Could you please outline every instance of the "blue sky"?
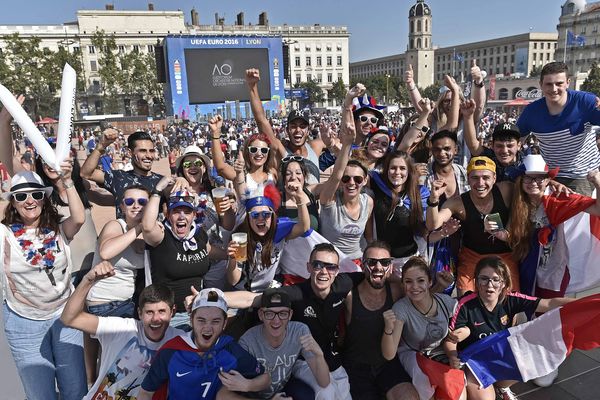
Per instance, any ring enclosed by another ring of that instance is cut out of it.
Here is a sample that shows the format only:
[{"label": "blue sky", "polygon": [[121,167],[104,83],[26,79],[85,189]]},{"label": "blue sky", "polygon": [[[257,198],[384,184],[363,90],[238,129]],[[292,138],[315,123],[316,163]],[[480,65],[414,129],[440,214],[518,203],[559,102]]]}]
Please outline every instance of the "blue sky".
[{"label": "blue sky", "polygon": [[[354,61],[403,52],[406,48],[408,31],[407,18],[409,8],[417,0],[294,0],[153,0],[156,10],[182,10],[188,23],[190,19],[190,11],[194,6],[199,13],[201,24],[213,23],[215,11],[226,18],[226,23],[234,23],[237,12],[244,11],[246,22],[257,23],[259,12],[267,11],[270,24],[299,24],[346,25],[350,32],[350,60]],[[432,9],[433,23],[433,44],[441,47],[528,32],[555,32],[562,5],[566,0],[426,0]],[[110,0],[83,0],[77,1],[55,0],[0,0],[0,25],[27,24],[56,24],[76,20],[76,9],[102,9]],[[148,1],[134,0],[111,0],[117,9],[146,9]]]}]

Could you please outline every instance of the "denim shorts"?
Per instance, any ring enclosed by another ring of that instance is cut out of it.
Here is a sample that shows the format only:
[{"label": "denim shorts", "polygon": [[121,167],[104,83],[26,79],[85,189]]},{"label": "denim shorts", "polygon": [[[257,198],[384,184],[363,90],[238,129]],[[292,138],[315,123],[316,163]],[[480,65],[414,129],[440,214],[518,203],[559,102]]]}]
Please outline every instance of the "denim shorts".
[{"label": "denim shorts", "polygon": [[97,316],[113,316],[127,318],[134,318],[135,307],[134,303],[130,299],[125,301],[114,301],[101,304],[93,305],[88,306],[88,312]]}]

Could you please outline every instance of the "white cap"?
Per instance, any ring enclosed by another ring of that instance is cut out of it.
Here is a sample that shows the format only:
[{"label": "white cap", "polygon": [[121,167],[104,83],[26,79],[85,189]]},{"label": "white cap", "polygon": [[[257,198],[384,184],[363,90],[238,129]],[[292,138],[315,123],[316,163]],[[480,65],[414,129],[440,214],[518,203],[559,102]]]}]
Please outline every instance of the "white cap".
[{"label": "white cap", "polygon": [[216,307],[222,309],[226,314],[228,307],[224,297],[224,293],[220,289],[216,288],[208,288],[200,291],[200,292],[195,298],[191,310],[192,312],[199,308],[204,307]]}]

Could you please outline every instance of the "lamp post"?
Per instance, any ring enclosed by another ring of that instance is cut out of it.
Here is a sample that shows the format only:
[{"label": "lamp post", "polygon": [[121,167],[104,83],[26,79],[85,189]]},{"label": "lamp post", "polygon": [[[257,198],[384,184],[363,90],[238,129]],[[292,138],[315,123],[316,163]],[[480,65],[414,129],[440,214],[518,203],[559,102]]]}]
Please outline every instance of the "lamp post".
[{"label": "lamp post", "polygon": [[389,104],[389,81],[390,75],[388,74],[385,75],[386,79],[386,104]]}]

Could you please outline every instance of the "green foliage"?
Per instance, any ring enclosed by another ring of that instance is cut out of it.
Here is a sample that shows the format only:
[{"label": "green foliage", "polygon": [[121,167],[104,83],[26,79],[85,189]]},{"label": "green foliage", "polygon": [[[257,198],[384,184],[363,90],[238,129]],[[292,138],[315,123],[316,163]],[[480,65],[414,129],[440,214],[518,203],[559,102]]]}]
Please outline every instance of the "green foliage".
[{"label": "green foliage", "polygon": [[534,65],[529,74],[530,77],[538,77],[540,76],[542,67],[536,65],[535,67]]},{"label": "green foliage", "polygon": [[347,89],[342,79],[340,78],[335,82],[334,81],[333,86],[332,88],[328,90],[328,97],[331,98],[336,99],[337,105],[342,104],[345,98],[347,91]]},{"label": "green foliage", "polygon": [[101,86],[104,97],[103,102],[104,108],[103,112],[106,114],[117,113],[120,109],[118,101],[119,89],[119,84],[122,79],[121,68],[118,66],[116,53],[118,49],[114,35],[106,35],[104,31],[100,30],[95,32],[91,39],[92,44],[95,48],[98,58],[98,73],[101,79]]},{"label": "green foliage", "polygon": [[586,79],[583,83],[580,88],[581,90],[593,93],[597,96],[600,96],[600,67],[595,63],[593,63]]},{"label": "green foliage", "polygon": [[431,85],[424,89],[419,89],[422,97],[424,98],[428,98],[434,101],[438,99],[439,95],[439,91],[442,85],[438,83],[435,83]]},{"label": "green foliage", "polygon": [[314,107],[315,103],[324,102],[324,93],[321,87],[320,87],[315,79],[313,79],[306,82],[302,82],[294,86],[297,88],[303,88],[307,90],[309,95],[308,101],[306,102],[309,107]]},{"label": "green foliage", "polygon": [[397,104],[403,104],[409,101],[408,93],[401,78],[397,76],[389,76],[389,78],[385,75],[379,75],[357,80],[355,79],[351,81],[351,86],[353,86],[357,83],[363,83],[367,89],[368,94],[374,97],[378,103]]}]

